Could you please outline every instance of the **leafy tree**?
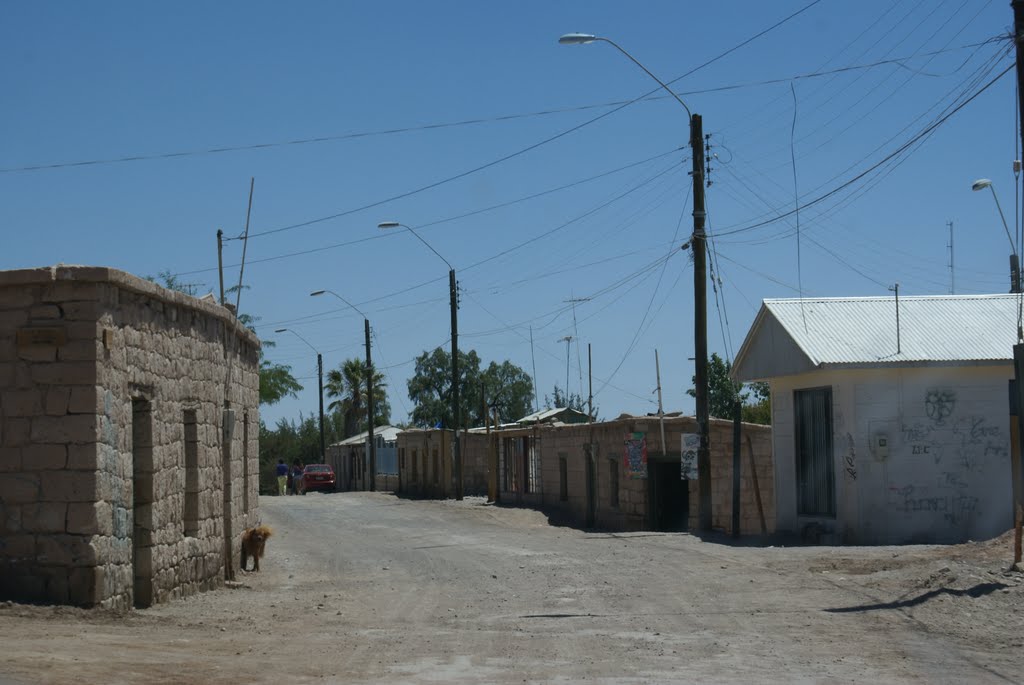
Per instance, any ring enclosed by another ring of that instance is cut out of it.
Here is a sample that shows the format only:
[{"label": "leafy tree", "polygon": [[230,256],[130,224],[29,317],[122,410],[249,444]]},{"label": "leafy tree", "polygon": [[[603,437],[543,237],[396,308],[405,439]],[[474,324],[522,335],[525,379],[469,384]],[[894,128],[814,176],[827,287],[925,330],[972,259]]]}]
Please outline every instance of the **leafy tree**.
[{"label": "leafy tree", "polygon": [[753,401],[747,402],[742,406],[742,420],[746,422],[767,425],[771,425],[770,387],[768,382],[761,381],[748,384],[753,396]]},{"label": "leafy tree", "polygon": [[[260,448],[259,452],[260,472],[260,493],[265,494],[273,494],[277,492],[276,477],[276,465],[279,458],[290,464],[297,458],[304,464],[321,462],[318,417],[313,415],[307,416],[300,415],[297,422],[282,418],[272,430],[260,421]],[[324,427],[326,443],[331,444],[343,439],[343,418],[339,413],[333,412],[325,415]]]},{"label": "leafy tree", "polygon": [[[514,421],[532,412],[533,382],[525,370],[507,360],[499,364],[493,360],[482,373],[479,384],[488,405],[488,411],[491,406],[496,408],[499,421]],[[484,417],[480,416],[480,408],[478,407],[473,425],[481,425],[485,423]]]},{"label": "leafy tree", "polygon": [[[742,403],[741,412],[742,420],[757,423],[770,424],[770,393],[767,383],[754,383],[750,387],[756,398],[756,402],[749,402],[751,392],[744,392],[744,385],[731,379],[730,375],[732,366],[730,362],[724,360],[716,353],[712,353],[708,366],[709,402],[709,413],[712,418],[732,419],[734,402],[738,400]],[[696,397],[696,390],[692,388],[686,391],[689,396]],[[697,383],[694,376],[693,383]]]},{"label": "leafy tree", "polygon": [[[329,405],[329,410],[340,413],[344,420],[344,437],[349,437],[367,430],[366,411],[367,398],[366,387],[366,365],[364,359],[352,358],[344,361],[337,368],[328,371],[325,384],[327,397],[335,399]],[[374,398],[374,426],[390,424],[390,405],[387,398],[386,383],[382,372],[374,370],[373,374]]]},{"label": "leafy tree", "polygon": [[586,414],[587,412],[587,407],[585,402],[579,394],[563,392],[561,388],[555,383],[552,397],[545,396],[545,406],[548,408],[560,408],[567,407]]},{"label": "leafy tree", "polygon": [[[416,358],[414,374],[407,384],[409,397],[415,405],[410,417],[413,424],[420,427],[431,427],[439,425],[450,429],[454,424],[451,409],[451,355],[442,348],[437,348],[430,352],[424,352]],[[466,427],[472,420],[479,392],[470,393],[469,388],[480,388],[480,359],[475,351],[464,352],[459,350],[459,379],[461,427]]]}]

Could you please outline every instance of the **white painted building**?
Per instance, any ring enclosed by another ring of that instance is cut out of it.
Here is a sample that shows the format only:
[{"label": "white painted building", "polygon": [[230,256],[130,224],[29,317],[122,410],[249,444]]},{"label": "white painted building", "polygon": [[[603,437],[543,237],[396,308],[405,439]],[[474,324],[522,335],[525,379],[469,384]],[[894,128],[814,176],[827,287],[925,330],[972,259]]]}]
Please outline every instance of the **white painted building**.
[{"label": "white painted building", "polygon": [[777,530],[798,533],[811,540],[865,544],[953,542],[994,537],[1012,526],[1009,399],[1008,382],[1013,377],[1012,348],[1017,341],[1018,303],[1015,295],[955,296],[899,297],[899,331],[894,297],[765,300],[735,360],[733,376],[740,381],[769,380],[771,391]]}]

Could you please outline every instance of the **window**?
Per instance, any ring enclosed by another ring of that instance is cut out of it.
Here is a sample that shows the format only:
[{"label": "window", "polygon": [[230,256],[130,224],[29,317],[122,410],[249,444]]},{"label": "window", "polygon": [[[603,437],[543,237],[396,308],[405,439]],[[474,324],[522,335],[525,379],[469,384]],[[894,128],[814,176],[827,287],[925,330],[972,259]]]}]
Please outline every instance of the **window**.
[{"label": "window", "polygon": [[184,432],[185,482],[183,528],[184,535],[190,537],[197,537],[199,532],[199,475],[198,462],[199,442],[198,437],[197,414],[195,410],[185,410],[183,418]]},{"label": "window", "polygon": [[609,459],[610,495],[610,506],[617,509],[619,505],[619,461],[617,458]]},{"label": "window", "polygon": [[834,517],[836,513],[834,471],[832,441],[832,398],[831,387],[807,390],[799,390],[794,393],[795,445],[798,509],[798,515]]},{"label": "window", "polygon": [[568,501],[567,467],[567,456],[559,456],[560,495],[560,501]]}]

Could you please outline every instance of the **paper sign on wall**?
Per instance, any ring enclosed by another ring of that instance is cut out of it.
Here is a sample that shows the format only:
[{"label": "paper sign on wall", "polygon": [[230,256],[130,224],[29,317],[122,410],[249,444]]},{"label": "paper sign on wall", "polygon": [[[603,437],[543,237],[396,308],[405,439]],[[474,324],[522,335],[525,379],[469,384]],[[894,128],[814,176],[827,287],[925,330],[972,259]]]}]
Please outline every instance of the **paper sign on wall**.
[{"label": "paper sign on wall", "polygon": [[645,434],[639,432],[627,435],[624,445],[624,468],[626,477],[632,479],[643,479],[647,478],[647,451]]},{"label": "paper sign on wall", "polygon": [[681,467],[681,480],[698,480],[698,475],[697,464],[698,452],[700,444],[700,434],[683,433],[682,438]]}]

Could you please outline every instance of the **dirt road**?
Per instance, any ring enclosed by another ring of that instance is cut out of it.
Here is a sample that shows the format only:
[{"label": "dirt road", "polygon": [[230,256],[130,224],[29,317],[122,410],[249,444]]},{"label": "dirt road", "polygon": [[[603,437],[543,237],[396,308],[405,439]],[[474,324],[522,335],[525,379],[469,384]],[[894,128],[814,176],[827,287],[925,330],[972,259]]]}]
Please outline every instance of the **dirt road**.
[{"label": "dirt road", "polygon": [[0,604],[0,683],[337,682],[353,683],[690,682],[1018,682],[1024,675],[1024,589],[1020,573],[1005,572],[1007,549],[1000,544],[947,547],[822,548],[734,547],[683,534],[586,532],[552,525],[538,512],[488,506],[478,499],[455,502],[402,500],[387,494],[350,493],[261,499],[264,520],[275,528],[261,574],[242,574],[238,586],[127,614]]}]

